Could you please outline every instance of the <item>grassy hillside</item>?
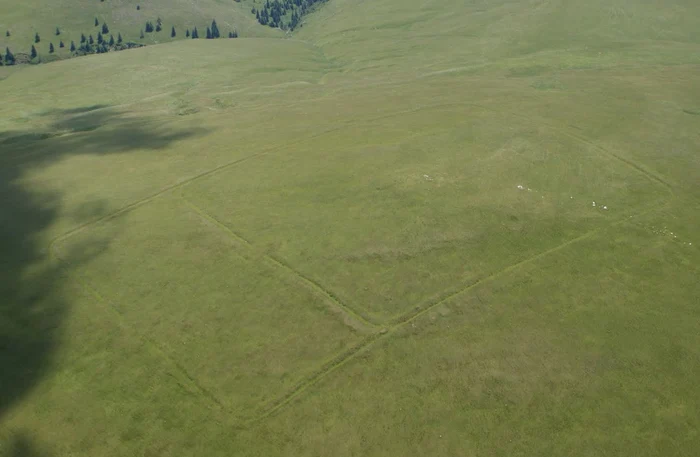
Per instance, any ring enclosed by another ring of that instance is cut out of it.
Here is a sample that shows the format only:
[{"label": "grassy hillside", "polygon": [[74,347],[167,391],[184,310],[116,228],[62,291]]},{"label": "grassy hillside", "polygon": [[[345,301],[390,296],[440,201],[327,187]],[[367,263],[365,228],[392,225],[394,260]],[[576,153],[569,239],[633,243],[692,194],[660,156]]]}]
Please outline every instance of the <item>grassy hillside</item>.
[{"label": "grassy hillside", "polygon": [[[259,26],[250,11],[255,2],[247,0],[243,2],[211,0],[196,1],[182,0],[82,0],[63,2],[36,1],[30,2],[17,2],[9,0],[0,0],[0,45],[3,52],[7,46],[15,53],[21,52],[28,53],[38,32],[42,41],[36,45],[39,55],[45,58],[49,55],[49,42],[54,44],[57,56],[70,56],[69,45],[72,39],[78,46],[82,34],[95,36],[105,21],[115,38],[120,32],[124,40],[148,45],[185,39],[186,29],[197,27],[202,39],[207,26],[211,24],[212,19],[216,19],[223,35],[227,37],[228,31],[237,30],[242,37],[265,37],[282,36],[282,31]],[[163,20],[163,31],[145,34],[145,39],[140,39],[140,31],[144,30],[146,21],[156,22],[159,17]],[[67,48],[59,49],[59,40],[64,40]],[[173,25],[176,29],[176,38],[170,37]],[[100,27],[94,27],[95,17],[99,21]],[[57,26],[62,34],[56,36]],[[9,29],[10,37],[5,35]]]},{"label": "grassy hillside", "polygon": [[365,1],[335,0],[323,7],[317,14],[310,17],[298,36],[306,37],[322,46],[327,54],[336,56],[351,68],[369,73],[375,69],[382,75],[389,66],[421,74],[439,71],[475,71],[484,67],[511,66],[524,67],[517,73],[655,64],[697,63],[697,45],[700,41],[700,6],[697,2],[684,0],[671,2],[628,0],[574,2],[567,0],[477,0],[466,2],[443,0],[397,3],[389,1]]},{"label": "grassy hillside", "polygon": [[[696,305],[700,290],[700,164],[699,7],[692,1],[465,1],[330,0],[289,39],[262,36],[275,31],[263,27],[238,40],[189,40],[35,66],[0,68],[4,97],[0,116],[0,456],[132,456],[136,455],[245,456],[518,456],[545,455],[688,456],[700,445],[700,311]],[[249,15],[250,4],[210,3]]]}]

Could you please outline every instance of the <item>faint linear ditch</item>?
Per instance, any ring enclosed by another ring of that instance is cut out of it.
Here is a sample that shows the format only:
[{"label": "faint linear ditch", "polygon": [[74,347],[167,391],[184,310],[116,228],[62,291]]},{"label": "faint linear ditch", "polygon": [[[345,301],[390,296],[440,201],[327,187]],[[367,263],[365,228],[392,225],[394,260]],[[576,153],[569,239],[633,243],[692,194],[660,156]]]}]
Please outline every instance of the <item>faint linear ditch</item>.
[{"label": "faint linear ditch", "polygon": [[[281,269],[294,276],[302,283],[302,285],[316,294],[321,296],[339,311],[345,314],[347,317],[356,321],[366,328],[376,328],[378,324],[373,322],[342,302],[330,291],[317,283],[292,267],[268,254],[263,254],[262,258],[276,268]],[[252,249],[252,244],[247,240],[232,230],[213,216],[182,196],[184,203],[201,217],[212,223],[240,244],[249,249]]]},{"label": "faint linear ditch", "polygon": [[[269,255],[265,255],[266,260],[298,277],[305,285],[324,297],[352,318],[375,331],[353,347],[334,357],[317,371],[285,394],[267,405],[262,413],[245,423],[250,424],[263,420],[290,403],[304,392],[372,346],[376,342],[389,336],[395,331],[448,301],[481,285],[500,277],[509,272],[611,228],[626,222],[629,218],[638,217],[665,207],[676,197],[672,186],[662,178],[640,166],[626,157],[616,154],[586,138],[547,123],[540,123],[552,130],[591,146],[622,163],[653,182],[663,185],[670,194],[671,199],[663,202],[661,207],[653,206],[642,212],[619,219],[607,226],[592,230],[556,246],[522,260],[443,296],[436,301],[411,311],[387,323],[388,327],[379,329],[378,324],[363,317],[339,301],[332,293],[314,281],[302,275],[291,267]],[[215,174],[252,159],[266,155],[351,127],[370,124],[375,121],[431,109],[461,106],[469,106],[496,113],[504,113],[475,103],[460,103],[456,102],[422,106],[374,117],[363,121],[341,125],[289,143],[264,150],[226,163],[164,188],[153,194],[125,206],[100,218],[82,224],[55,238],[49,243],[48,250],[60,263],[69,264],[54,252],[56,244],[99,223],[108,221],[139,207],[167,193],[181,188],[198,180]],[[202,386],[153,342],[146,337],[142,336],[145,342],[151,346],[178,369],[197,389],[200,393],[219,408],[225,409],[222,403],[210,392]],[[239,243],[250,247],[249,242],[182,197],[195,212],[229,233]],[[122,318],[121,313],[88,284],[78,277],[79,283],[93,296],[106,303]],[[505,112],[504,114],[530,121],[515,113]]]},{"label": "faint linear ditch", "polygon": [[[208,399],[218,409],[224,409],[223,403],[210,391],[199,383],[182,365],[161,349],[159,345],[151,338],[136,331],[133,332],[150,348],[166,361],[189,382],[190,386],[189,390],[197,392],[202,396]],[[123,314],[113,303],[113,302],[105,297],[77,272],[70,271],[67,267],[72,264],[60,256],[54,246],[50,250],[50,256],[58,262],[65,270],[67,274],[75,279],[87,295],[92,297],[99,303],[105,304],[109,310],[117,317],[119,327],[126,328],[130,327],[124,320]]]},{"label": "faint linear ditch", "polygon": [[364,341],[334,361],[325,369],[309,377],[296,388],[287,393],[273,404],[270,408],[245,424],[250,425],[266,419],[301,395],[301,394],[356,357],[359,353],[364,352],[377,342],[390,336],[397,330],[424,315],[439,306],[460,295],[470,291],[484,284],[492,281],[518,268],[536,261],[611,228],[628,222],[630,218],[639,217],[651,212],[659,210],[668,205],[671,201],[667,201],[660,207],[654,207],[633,215],[622,218],[607,226],[594,229],[579,236],[506,267],[444,296],[437,301],[419,309],[415,309],[395,319],[393,323],[370,336]]}]

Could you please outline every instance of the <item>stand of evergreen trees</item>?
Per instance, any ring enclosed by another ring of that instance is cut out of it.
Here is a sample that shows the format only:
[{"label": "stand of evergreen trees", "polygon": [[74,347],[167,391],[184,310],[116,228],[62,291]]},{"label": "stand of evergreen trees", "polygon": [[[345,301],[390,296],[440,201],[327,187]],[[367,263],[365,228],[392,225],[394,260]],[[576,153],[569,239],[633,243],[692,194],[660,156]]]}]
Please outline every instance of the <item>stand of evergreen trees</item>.
[{"label": "stand of evergreen trees", "polygon": [[326,2],[328,0],[266,0],[264,5],[260,9],[252,8],[250,13],[255,14],[256,18],[261,25],[267,25],[274,28],[278,28],[293,30],[300,25],[302,17],[308,13],[315,5]]},{"label": "stand of evergreen trees", "polygon": [[[221,33],[215,20],[213,20],[210,26],[206,26],[206,33],[205,37],[208,39],[212,39],[221,38]],[[186,31],[185,36],[194,39],[200,38],[198,32],[197,27],[194,27],[192,31],[188,29]],[[228,38],[237,38],[239,34],[235,30],[228,33]],[[174,34],[174,27],[173,32]]]},{"label": "stand of evergreen trees", "polygon": [[[144,44],[129,42],[124,42],[120,32],[116,39],[110,32],[108,25],[104,21],[101,25],[99,21],[95,16],[94,25],[97,29],[95,39],[92,34],[81,33],[79,45],[70,40],[70,51],[72,55],[76,56],[122,50],[145,46]],[[35,46],[31,45],[30,54],[20,53],[16,56],[7,47],[4,54],[0,52],[0,65],[14,65],[22,63],[39,63],[41,59]],[[212,39],[221,38],[221,32],[215,19],[206,29],[206,38]],[[155,24],[149,20],[145,22],[145,33],[160,32],[163,27],[162,19],[158,18]],[[199,38],[198,30],[195,26],[192,31],[186,30],[185,36],[195,39]],[[299,5],[326,0],[284,0]],[[237,30],[228,32],[228,38],[238,38]],[[48,52],[53,55],[56,51],[53,43],[49,43]],[[34,41],[36,45],[42,41],[39,34],[35,32]],[[173,39],[177,34],[174,26],[172,26],[170,35]],[[56,26],[55,31],[56,36],[64,34],[60,28]],[[59,40],[59,48],[67,47],[63,40]],[[140,39],[145,38],[144,30],[141,30]],[[10,31],[6,29],[6,36],[10,37]],[[275,5],[280,0],[274,0]]]},{"label": "stand of evergreen trees", "polygon": [[9,47],[6,47],[6,50],[4,58],[4,64],[7,65],[15,65],[16,62],[14,54],[10,51]]},{"label": "stand of evergreen trees", "polygon": [[213,20],[211,26],[211,39],[220,38],[220,32],[217,24],[215,20]]},{"label": "stand of evergreen trees", "polygon": [[[72,40],[70,44],[70,51],[73,56],[80,56],[90,54],[103,53],[141,47],[145,45],[132,42],[125,43],[120,32],[115,40],[114,35],[109,33],[109,28],[106,23],[102,23],[101,28],[97,30],[96,41],[91,34],[87,36],[81,32],[80,43],[78,46]],[[94,26],[99,27],[99,23],[96,18]],[[152,23],[148,22],[151,27],[151,31],[155,29]],[[49,52],[52,53],[53,46],[51,44]],[[59,47],[65,46],[61,40]],[[159,17],[158,24],[160,25],[161,22]]]},{"label": "stand of evergreen trees", "polygon": [[142,47],[146,45],[132,42],[121,43],[115,42],[113,36],[110,36],[109,41],[103,39],[102,43],[92,43],[88,42],[82,43],[76,48],[74,43],[71,43],[71,50],[74,56],[81,56],[89,54],[97,54],[123,50]]}]

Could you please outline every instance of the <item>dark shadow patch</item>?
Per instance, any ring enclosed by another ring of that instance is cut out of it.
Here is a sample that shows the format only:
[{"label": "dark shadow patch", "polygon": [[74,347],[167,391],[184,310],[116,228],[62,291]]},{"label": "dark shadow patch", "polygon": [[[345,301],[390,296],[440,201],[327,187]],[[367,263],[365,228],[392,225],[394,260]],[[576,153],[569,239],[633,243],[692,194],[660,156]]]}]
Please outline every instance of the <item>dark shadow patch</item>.
[{"label": "dark shadow patch", "polygon": [[[47,232],[58,216],[63,197],[60,193],[38,190],[27,185],[24,178],[31,171],[72,155],[130,153],[139,150],[165,148],[174,142],[205,132],[201,129],[171,130],[161,124],[153,125],[143,118],[125,116],[120,111],[96,106],[51,112],[54,118],[45,132],[17,131],[0,133],[0,419],[47,375],[54,369],[53,359],[61,343],[64,321],[71,305],[65,294],[66,274],[55,261],[49,261]],[[105,215],[107,205],[102,200],[95,200],[83,208],[67,215],[77,226]],[[81,252],[71,252],[71,259],[78,264],[99,253],[110,240],[95,239],[92,246],[81,246]],[[15,441],[13,455],[33,455],[31,443],[20,435]],[[81,133],[65,133],[77,130]]]},{"label": "dark shadow patch", "polygon": [[38,445],[32,441],[26,433],[17,433],[12,436],[8,448],[0,448],[0,456],[7,457],[49,457],[50,455],[47,451],[40,449]]},{"label": "dark shadow patch", "polygon": [[67,154],[96,154],[119,153],[140,149],[161,149],[177,141],[193,136],[205,133],[205,128],[192,128],[175,131],[162,127],[162,123],[157,125],[149,124],[145,118],[127,116],[121,111],[96,105],[101,107],[88,110],[70,109],[68,115],[60,115],[58,111],[51,111],[52,122],[40,132],[12,131],[0,133],[0,160],[5,159],[12,161],[21,160],[31,162],[52,161],[60,158]]},{"label": "dark shadow patch", "polygon": [[51,133],[47,132],[33,133],[21,133],[15,134],[4,132],[0,135],[0,146],[7,146],[20,145],[48,139],[54,137],[59,134],[55,132]]},{"label": "dark shadow patch", "polygon": [[60,197],[29,190],[19,184],[22,175],[16,167],[3,167],[0,171],[0,288],[0,378],[0,416],[41,378],[46,374],[59,337],[59,330],[68,306],[57,293],[59,274],[44,263],[45,256],[39,241],[40,235],[56,217]]}]

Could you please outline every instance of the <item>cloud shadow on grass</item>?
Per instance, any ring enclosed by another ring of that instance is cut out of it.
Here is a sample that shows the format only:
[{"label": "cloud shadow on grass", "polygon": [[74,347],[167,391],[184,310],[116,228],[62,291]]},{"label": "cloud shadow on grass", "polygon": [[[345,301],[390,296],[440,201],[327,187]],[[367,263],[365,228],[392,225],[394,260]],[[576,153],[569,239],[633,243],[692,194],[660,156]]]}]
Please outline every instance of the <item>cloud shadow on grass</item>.
[{"label": "cloud shadow on grass", "polygon": [[205,133],[205,129],[193,127],[188,129],[175,131],[146,119],[128,114],[118,110],[97,105],[81,110],[76,108],[63,111],[51,110],[41,116],[51,120],[46,127],[32,131],[10,131],[0,132],[0,160],[27,161],[31,164],[39,166],[61,159],[67,155],[86,154],[103,154],[124,153],[136,150],[162,149],[177,141]]},{"label": "cloud shadow on grass", "polygon": [[[114,154],[143,153],[148,150],[165,148],[177,141],[204,133],[201,129],[172,131],[162,124],[154,126],[145,119],[131,116],[104,106],[49,111],[48,127],[39,131],[18,131],[0,132],[0,420],[53,369],[53,359],[60,345],[62,328],[71,304],[70,299],[61,292],[66,279],[64,273],[55,262],[48,262],[46,231],[59,216],[62,195],[29,188],[23,180],[27,173],[38,167],[43,167],[72,155],[87,154]],[[71,215],[77,225],[104,215],[107,206],[104,202],[96,201]],[[15,440],[19,450],[29,438],[19,436]]]},{"label": "cloud shadow on grass", "polygon": [[18,433],[13,437],[8,449],[4,450],[8,453],[1,455],[5,455],[8,457],[51,457],[45,450],[40,450],[38,446],[33,442],[31,438],[24,433]]}]

